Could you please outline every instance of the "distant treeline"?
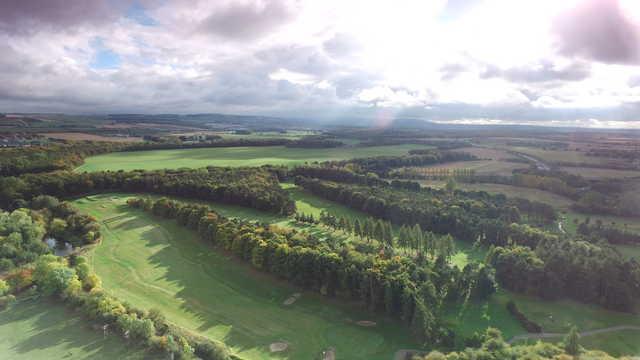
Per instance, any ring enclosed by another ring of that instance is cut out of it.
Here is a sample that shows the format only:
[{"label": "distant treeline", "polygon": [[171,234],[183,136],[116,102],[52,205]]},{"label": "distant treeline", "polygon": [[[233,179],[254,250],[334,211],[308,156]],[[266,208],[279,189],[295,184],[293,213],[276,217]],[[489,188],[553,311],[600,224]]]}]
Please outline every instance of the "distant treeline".
[{"label": "distant treeline", "polygon": [[99,172],[89,173],[57,172],[43,176],[39,174],[28,174],[17,177],[0,177],[0,208],[15,208],[25,200],[28,201],[39,195],[51,195],[62,198],[77,196],[100,192],[118,191],[127,192],[147,192],[220,202],[228,204],[239,205],[276,213],[291,214],[295,211],[295,204],[281,187],[275,174],[262,168],[217,168],[212,167],[193,170],[186,169],[176,170]]},{"label": "distant treeline", "polygon": [[269,139],[223,139],[207,141],[191,142],[152,142],[134,143],[119,151],[136,151],[153,150],[176,149],[207,148],[238,147],[251,147],[274,146],[281,146],[289,144],[292,140],[275,138]]},{"label": "distant treeline", "polygon": [[292,140],[286,144],[287,147],[294,148],[331,148],[340,147],[345,145],[344,143],[336,139],[321,135],[315,136],[306,136],[300,139]]},{"label": "distant treeline", "polygon": [[98,142],[80,141],[82,142],[58,143],[45,146],[39,146],[10,149],[0,149],[0,176],[16,176],[28,173],[38,173],[49,172],[59,170],[70,170],[82,164],[85,157],[117,151],[124,149],[128,146],[122,143],[108,142]]}]

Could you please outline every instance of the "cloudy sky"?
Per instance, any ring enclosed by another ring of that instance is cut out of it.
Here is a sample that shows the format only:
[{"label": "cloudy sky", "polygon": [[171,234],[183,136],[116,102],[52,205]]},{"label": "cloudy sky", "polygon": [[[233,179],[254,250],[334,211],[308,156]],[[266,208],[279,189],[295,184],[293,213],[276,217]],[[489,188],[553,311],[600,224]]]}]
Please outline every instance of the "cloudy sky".
[{"label": "cloudy sky", "polygon": [[640,126],[640,0],[214,0],[208,1],[186,0],[1,0],[0,5],[0,111],[15,111],[178,113],[216,112],[322,118],[373,117],[377,118],[410,117],[439,121],[568,124],[591,126]]}]

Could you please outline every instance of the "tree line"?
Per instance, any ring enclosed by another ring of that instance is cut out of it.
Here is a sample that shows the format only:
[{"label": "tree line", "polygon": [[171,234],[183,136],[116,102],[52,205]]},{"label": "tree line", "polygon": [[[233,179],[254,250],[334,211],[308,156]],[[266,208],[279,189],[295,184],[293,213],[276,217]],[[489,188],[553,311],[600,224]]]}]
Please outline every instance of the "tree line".
[{"label": "tree line", "polygon": [[445,299],[453,300],[466,297],[469,292],[478,293],[473,287],[491,283],[492,272],[469,270],[462,272],[453,267],[442,257],[430,260],[426,258],[419,262],[405,256],[390,256],[383,252],[363,253],[350,244],[332,247],[331,242],[319,241],[310,234],[292,229],[284,229],[271,225],[260,224],[222,217],[205,206],[183,203],[166,199],[154,200],[139,198],[128,200],[130,206],[147,210],[158,216],[174,219],[180,224],[197,231],[203,240],[232,253],[258,269],[287,280],[296,285],[330,296],[341,296],[362,302],[369,310],[382,312],[399,319],[410,326],[419,341],[435,344],[452,345],[455,334],[445,326],[440,315],[441,306]]},{"label": "tree line", "polygon": [[110,171],[89,173],[57,172],[43,176],[36,174],[28,174],[17,177],[0,177],[0,207],[9,208],[16,208],[22,203],[43,194],[64,198],[102,192],[116,191],[125,192],[146,192],[221,202],[228,204],[251,207],[260,210],[289,215],[295,211],[295,204],[284,190],[280,188],[276,175],[264,169],[258,168],[210,168],[148,171],[139,170],[127,172],[122,171],[114,172]]}]

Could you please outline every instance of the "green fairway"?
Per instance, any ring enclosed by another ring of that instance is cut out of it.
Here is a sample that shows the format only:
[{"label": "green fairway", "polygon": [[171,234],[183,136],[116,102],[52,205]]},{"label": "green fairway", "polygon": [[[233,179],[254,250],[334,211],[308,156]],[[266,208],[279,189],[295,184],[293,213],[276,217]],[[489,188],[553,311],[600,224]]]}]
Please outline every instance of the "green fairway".
[{"label": "green fairway", "polygon": [[[403,348],[415,348],[407,329],[395,322],[365,312],[356,305],[351,306],[319,296],[285,284],[235,261],[199,240],[195,233],[176,224],[127,207],[125,195],[99,195],[76,200],[75,204],[83,210],[95,216],[102,222],[103,242],[91,252],[91,261],[105,288],[116,296],[144,309],[158,308],[173,322],[198,333],[227,343],[234,352],[247,359],[288,358],[292,359],[313,358],[329,347],[335,347],[338,358],[355,359],[390,359],[396,350]],[[269,344],[282,341],[289,343],[289,349],[279,356],[269,353]],[[297,291],[302,293],[301,298],[292,305],[287,306],[282,303]],[[359,320],[371,320],[378,323],[376,327],[362,327],[352,323]]]},{"label": "green fairway", "polygon": [[144,352],[133,345],[127,346],[122,339],[112,334],[104,339],[103,332],[91,329],[91,322],[59,303],[45,300],[26,300],[15,304],[7,310],[0,312],[0,359],[24,360],[75,359],[102,359],[106,360],[117,359],[125,359],[132,360],[145,358]]},{"label": "green fairway", "polygon": [[157,150],[112,153],[86,158],[84,164],[75,170],[80,171],[123,170],[145,169],[182,168],[182,167],[195,168],[209,166],[226,166],[237,167],[242,166],[281,165],[292,166],[307,162],[335,160],[343,160],[353,158],[386,155],[403,155],[412,149],[426,147],[417,145],[395,145],[393,146],[361,147],[346,147],[323,149],[288,148],[283,146],[259,147],[200,148],[196,149]]}]

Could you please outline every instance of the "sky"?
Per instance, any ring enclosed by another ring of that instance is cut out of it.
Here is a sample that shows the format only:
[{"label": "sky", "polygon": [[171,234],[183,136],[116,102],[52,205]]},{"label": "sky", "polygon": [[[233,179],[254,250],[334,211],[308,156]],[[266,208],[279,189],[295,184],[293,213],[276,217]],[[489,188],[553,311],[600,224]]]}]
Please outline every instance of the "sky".
[{"label": "sky", "polygon": [[640,127],[640,0],[202,0],[201,0],[0,0],[0,112],[123,113],[199,113],[214,112],[322,119],[374,118],[383,121],[400,117],[459,123],[515,123],[605,127]]}]

